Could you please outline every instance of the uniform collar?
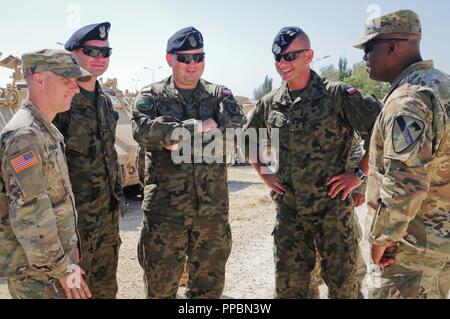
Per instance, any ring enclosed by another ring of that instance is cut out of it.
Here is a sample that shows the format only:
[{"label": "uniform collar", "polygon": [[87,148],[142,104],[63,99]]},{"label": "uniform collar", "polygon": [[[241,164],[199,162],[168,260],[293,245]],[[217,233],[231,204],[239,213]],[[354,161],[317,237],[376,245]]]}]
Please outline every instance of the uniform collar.
[{"label": "uniform collar", "polygon": [[[169,97],[177,100],[182,101],[181,96],[177,88],[176,89],[175,83],[173,79],[173,75],[165,81],[164,91],[165,95]],[[210,96],[210,94],[207,90],[205,85],[205,81],[201,78],[197,87],[194,91],[192,96],[192,100],[193,102],[200,101]]]},{"label": "uniform collar", "polygon": [[309,101],[319,99],[324,96],[326,91],[326,87],[324,83],[322,78],[313,71],[311,69],[311,79],[307,87],[303,90],[298,98],[293,102],[289,93],[289,89],[286,82],[283,82],[280,88],[275,95],[274,102],[289,106],[290,105],[296,102],[303,101]]},{"label": "uniform collar", "polygon": [[41,123],[45,126],[48,131],[57,141],[62,142],[64,139],[62,135],[54,125],[50,122],[48,120],[44,115],[41,110],[30,101],[26,100],[22,104],[21,108],[27,111],[35,118]]},{"label": "uniform collar", "polygon": [[[80,93],[77,94],[73,97],[72,101],[72,105],[88,105],[94,107],[96,106],[91,104],[89,99],[85,96],[81,90],[80,89]],[[103,91],[98,81],[96,83],[95,90],[96,94],[97,92],[97,99],[101,97],[103,95]]]},{"label": "uniform collar", "polygon": [[428,61],[423,61],[415,63],[411,65],[407,68],[398,76],[397,77],[392,84],[389,92],[384,99],[384,102],[386,102],[390,95],[394,92],[404,79],[410,75],[411,74],[420,70],[434,69],[434,64],[432,60],[426,60]]}]

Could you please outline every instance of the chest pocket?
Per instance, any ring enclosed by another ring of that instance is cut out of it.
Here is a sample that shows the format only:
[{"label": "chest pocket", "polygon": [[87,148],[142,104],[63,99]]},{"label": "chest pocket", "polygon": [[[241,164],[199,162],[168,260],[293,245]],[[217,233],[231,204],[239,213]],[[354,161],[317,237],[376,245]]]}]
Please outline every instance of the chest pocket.
[{"label": "chest pocket", "polygon": [[313,101],[305,111],[305,130],[308,136],[310,136],[322,145],[322,148],[333,148],[338,141],[341,140],[348,128],[346,124],[339,115],[330,99],[323,99],[320,101]]},{"label": "chest pocket", "polygon": [[205,120],[209,118],[213,119],[220,124],[219,126],[224,124],[225,121],[223,119],[219,118],[218,112],[218,108],[216,99],[214,97],[210,97],[206,99],[199,102],[199,110],[200,108],[199,116],[198,120]]},{"label": "chest pocket", "polygon": [[66,141],[67,151],[68,154],[75,152],[77,156],[77,154],[81,154],[88,157],[95,154],[95,140],[99,130],[98,125],[97,118],[96,114],[92,111],[88,112],[81,113],[77,112],[73,112],[70,119],[69,126],[67,129]]},{"label": "chest pocket", "polygon": [[187,115],[187,107],[180,102],[177,101],[173,99],[168,98],[160,97],[156,103],[155,104],[157,111],[157,116],[165,116],[172,117],[180,121],[188,120]]},{"label": "chest pocket", "polygon": [[285,126],[288,121],[286,115],[278,111],[274,110],[270,112],[268,116],[267,123],[269,128],[281,128]]},{"label": "chest pocket", "polygon": [[62,152],[61,148],[58,144],[54,144],[49,147],[49,151],[46,163],[47,167],[48,177],[48,193],[53,204],[61,202],[67,195],[70,187],[69,180],[69,176],[66,162],[64,154]]},{"label": "chest pocket", "polygon": [[104,116],[106,123],[106,127],[109,131],[115,135],[115,133],[117,125],[117,121],[119,120],[119,116],[118,112],[114,110],[113,106],[111,105],[109,101],[105,105],[105,110],[103,110]]}]

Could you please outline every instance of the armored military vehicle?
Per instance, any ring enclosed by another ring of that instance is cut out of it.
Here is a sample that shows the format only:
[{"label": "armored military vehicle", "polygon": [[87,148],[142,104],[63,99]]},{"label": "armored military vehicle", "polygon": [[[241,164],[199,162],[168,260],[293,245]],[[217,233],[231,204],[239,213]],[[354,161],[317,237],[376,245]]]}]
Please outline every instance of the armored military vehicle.
[{"label": "armored military vehicle", "polygon": [[21,60],[11,55],[0,61],[0,66],[13,70],[13,74],[11,78],[11,83],[8,83],[5,88],[0,87],[0,128],[1,130],[12,117],[15,112],[20,106],[22,101],[26,98],[27,94],[27,89],[26,84],[22,76],[21,69]]}]

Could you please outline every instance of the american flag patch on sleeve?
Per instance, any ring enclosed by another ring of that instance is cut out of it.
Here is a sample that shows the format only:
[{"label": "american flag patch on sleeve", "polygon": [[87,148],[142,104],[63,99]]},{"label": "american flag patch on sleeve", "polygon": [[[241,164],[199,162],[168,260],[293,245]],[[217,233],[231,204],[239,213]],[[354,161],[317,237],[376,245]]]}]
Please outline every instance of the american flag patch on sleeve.
[{"label": "american flag patch on sleeve", "polygon": [[11,160],[10,161],[11,164],[16,174],[24,171],[38,164],[39,162],[35,155],[36,154],[32,151],[28,151],[18,156]]}]

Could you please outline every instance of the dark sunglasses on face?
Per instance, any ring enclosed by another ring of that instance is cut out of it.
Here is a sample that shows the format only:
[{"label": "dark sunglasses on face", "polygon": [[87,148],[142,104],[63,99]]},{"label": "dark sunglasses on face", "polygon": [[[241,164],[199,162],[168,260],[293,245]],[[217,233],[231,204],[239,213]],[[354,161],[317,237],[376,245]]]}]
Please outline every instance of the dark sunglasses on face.
[{"label": "dark sunglasses on face", "polygon": [[365,45],[364,48],[364,54],[366,55],[373,51],[374,47],[374,45],[383,43],[399,41],[407,41],[410,39],[402,38],[386,38],[384,39],[376,39],[372,40]]},{"label": "dark sunglasses on face", "polygon": [[200,63],[204,61],[205,57],[205,53],[187,54],[180,54],[176,53],[175,56],[176,54],[177,61],[181,63],[188,64],[192,62],[193,61],[196,63]]},{"label": "dark sunglasses on face", "polygon": [[83,46],[82,49],[83,53],[88,56],[93,57],[98,57],[101,55],[100,54],[105,58],[107,58],[111,56],[112,52],[112,48],[107,47],[87,46]]},{"label": "dark sunglasses on face", "polygon": [[274,54],[275,60],[276,62],[280,62],[282,58],[287,62],[291,62],[295,60],[302,54],[305,52],[311,50],[309,49],[303,49],[301,50],[295,51],[283,54]]}]

